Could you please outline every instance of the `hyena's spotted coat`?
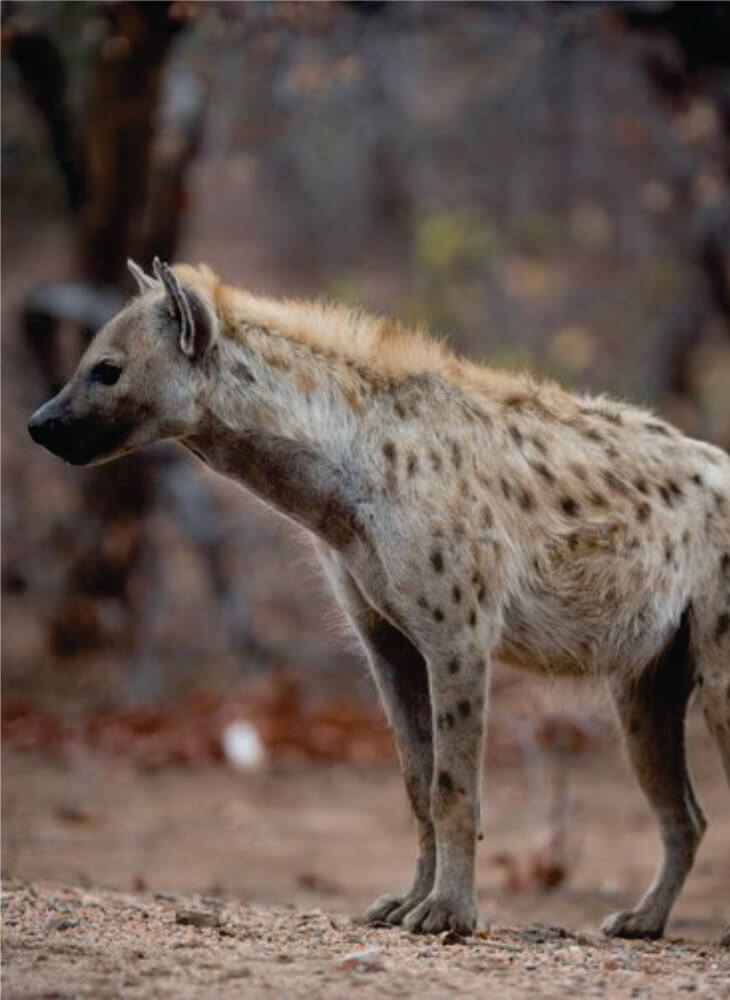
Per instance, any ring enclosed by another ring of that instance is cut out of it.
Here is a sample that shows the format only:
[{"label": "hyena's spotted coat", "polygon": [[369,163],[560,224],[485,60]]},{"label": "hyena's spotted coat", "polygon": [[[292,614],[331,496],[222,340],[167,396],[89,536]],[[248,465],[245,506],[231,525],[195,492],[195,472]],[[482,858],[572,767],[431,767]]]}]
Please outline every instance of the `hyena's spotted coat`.
[{"label": "hyena's spotted coat", "polygon": [[421,844],[414,883],[406,894],[382,897],[368,910],[368,919],[402,924],[411,931],[470,930],[475,926],[474,869],[490,654],[494,653],[525,668],[605,679],[612,691],[635,771],[660,824],[665,853],[657,877],[634,909],[615,914],[603,924],[608,934],[659,936],[693,860],[706,822],[692,790],[684,753],[684,718],[688,698],[695,687],[730,779],[730,458],[721,450],[687,438],[646,411],[602,399],[576,398],[553,385],[501,374],[459,360],[434,342],[384,321],[328,306],[268,301],[222,285],[209,270],[178,266],[174,271],[156,262],[154,280],[133,266],[141,294],[97,335],[69,384],[34,416],[29,429],[36,439],[72,462],[101,461],[163,438],[177,438],[216,470],[232,477],[314,533],[328,575],[365,647],[397,740]]}]

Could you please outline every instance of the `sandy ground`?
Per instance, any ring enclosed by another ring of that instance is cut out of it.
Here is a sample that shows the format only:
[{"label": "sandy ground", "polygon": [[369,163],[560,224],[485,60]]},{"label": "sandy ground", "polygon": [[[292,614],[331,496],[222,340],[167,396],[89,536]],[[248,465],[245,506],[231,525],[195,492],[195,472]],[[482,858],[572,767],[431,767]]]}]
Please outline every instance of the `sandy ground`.
[{"label": "sandy ground", "polygon": [[480,932],[450,946],[437,937],[410,937],[398,929],[369,929],[355,918],[375,895],[406,885],[412,864],[413,834],[399,778],[393,767],[318,767],[292,763],[243,776],[221,768],[139,772],[120,762],[89,758],[55,760],[6,752],[3,763],[3,997],[308,997],[341,998],[352,991],[357,997],[532,996],[676,997],[689,994],[711,1000],[730,996],[730,951],[716,944],[730,908],[730,795],[705,739],[693,733],[693,770],[711,825],[662,943],[607,941],[597,932],[601,916],[633,900],[652,875],[658,848],[654,825],[616,747],[572,759],[567,770],[566,806],[570,820],[565,848],[569,878],[549,892],[536,887],[529,873],[547,844],[554,772],[550,761],[488,769],[488,807],[479,859]]}]

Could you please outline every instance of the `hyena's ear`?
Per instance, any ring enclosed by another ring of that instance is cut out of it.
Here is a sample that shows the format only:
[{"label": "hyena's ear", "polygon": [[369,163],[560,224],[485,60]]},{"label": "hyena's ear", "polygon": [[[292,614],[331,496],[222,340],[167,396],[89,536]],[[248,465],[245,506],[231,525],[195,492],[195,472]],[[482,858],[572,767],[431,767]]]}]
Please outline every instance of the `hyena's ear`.
[{"label": "hyena's ear", "polygon": [[158,283],[156,279],[151,276],[146,274],[142,268],[133,260],[130,257],[127,261],[127,266],[129,271],[135,280],[137,284],[140,294],[158,287]]},{"label": "hyena's ear", "polygon": [[196,360],[203,355],[214,338],[216,321],[211,309],[205,304],[197,293],[183,286],[177,276],[167,264],[156,257],[153,260],[153,272],[166,291],[171,315],[178,320],[180,331],[179,345],[183,353],[190,358]]}]

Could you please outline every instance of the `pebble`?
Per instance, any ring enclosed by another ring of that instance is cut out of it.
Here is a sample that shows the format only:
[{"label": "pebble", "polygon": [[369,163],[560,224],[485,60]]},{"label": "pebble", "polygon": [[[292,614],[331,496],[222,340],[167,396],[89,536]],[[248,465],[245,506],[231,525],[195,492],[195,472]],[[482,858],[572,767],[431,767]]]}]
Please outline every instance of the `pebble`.
[{"label": "pebble", "polygon": [[74,918],[58,918],[60,919],[51,920],[47,925],[47,930],[52,931],[65,931],[73,928],[79,925],[80,921]]},{"label": "pebble", "polygon": [[189,910],[180,910],[176,911],[175,920],[176,924],[198,927],[218,927],[221,922],[220,913],[213,911],[197,910],[191,909]]},{"label": "pebble", "polygon": [[382,953],[375,951],[361,951],[350,953],[344,956],[341,965],[344,969],[360,972],[371,972],[384,971],[385,966],[382,960]]}]

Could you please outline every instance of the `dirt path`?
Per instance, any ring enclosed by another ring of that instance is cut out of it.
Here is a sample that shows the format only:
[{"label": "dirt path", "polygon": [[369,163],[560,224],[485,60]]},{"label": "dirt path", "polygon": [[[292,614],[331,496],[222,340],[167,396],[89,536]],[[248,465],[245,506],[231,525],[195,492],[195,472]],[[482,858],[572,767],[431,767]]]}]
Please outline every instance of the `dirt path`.
[{"label": "dirt path", "polygon": [[[464,943],[448,945],[439,939],[416,939],[398,930],[366,930],[345,917],[327,914],[320,909],[223,905],[211,898],[168,898],[58,887],[45,883],[23,886],[12,882],[6,890],[4,955],[7,965],[4,998],[129,997],[264,997],[341,998],[353,992],[360,998],[398,997],[493,996],[506,1000],[533,995],[561,998],[571,995],[620,998],[693,996],[714,1000],[730,995],[730,955],[715,944],[610,942],[593,935],[576,935],[542,925],[517,930],[496,925]],[[184,919],[208,921],[218,926],[198,927],[176,922]]]},{"label": "dirt path", "polygon": [[[606,941],[597,930],[602,915],[633,900],[652,875],[658,848],[655,828],[619,753],[612,749],[570,762],[566,804],[572,822],[564,848],[569,878],[549,893],[534,884],[535,861],[545,853],[552,773],[548,763],[488,769],[488,809],[478,875],[483,930],[471,940],[449,946],[434,938],[413,938],[397,930],[367,929],[353,919],[376,894],[405,885],[412,865],[413,835],[398,774],[391,767],[318,767],[290,764],[243,777],[220,768],[141,773],[122,763],[93,758],[55,761],[6,752],[3,763],[3,997],[222,997],[393,997],[492,996],[500,998],[587,996],[664,998],[688,994],[708,1000],[730,999],[730,952],[715,945],[730,907],[730,795],[705,741],[693,739],[693,772],[711,824],[694,871],[676,907],[667,941],[656,943]],[[362,961],[347,955],[369,952]]]}]

